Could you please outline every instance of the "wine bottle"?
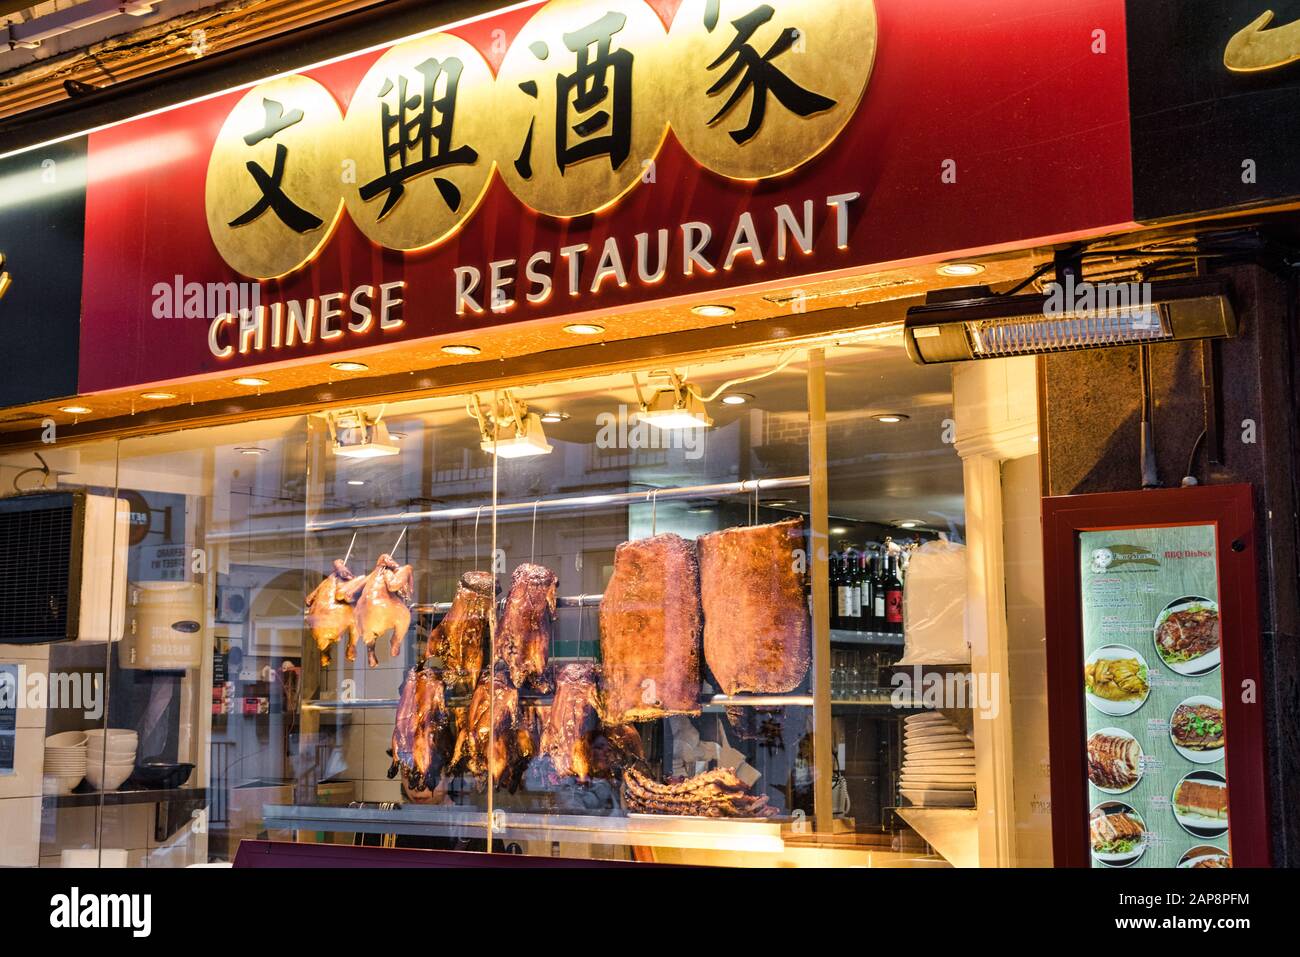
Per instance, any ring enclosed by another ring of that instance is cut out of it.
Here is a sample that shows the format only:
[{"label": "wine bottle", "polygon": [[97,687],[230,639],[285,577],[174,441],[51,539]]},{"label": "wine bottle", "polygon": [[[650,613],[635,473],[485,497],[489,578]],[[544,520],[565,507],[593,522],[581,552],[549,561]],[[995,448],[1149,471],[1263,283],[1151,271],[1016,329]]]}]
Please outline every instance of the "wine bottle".
[{"label": "wine bottle", "polygon": [[888,631],[886,609],[884,556],[878,555],[873,558],[873,580],[872,587],[873,609],[873,629],[880,632]]},{"label": "wine bottle", "polygon": [[903,585],[897,574],[897,557],[892,555],[887,560],[884,586],[885,598],[885,613],[887,630],[894,633],[902,633],[904,629],[903,614]]},{"label": "wine bottle", "polygon": [[862,611],[861,624],[861,630],[865,632],[872,632],[878,630],[875,609],[875,575],[873,558],[865,548],[861,554],[860,571],[860,595]]}]

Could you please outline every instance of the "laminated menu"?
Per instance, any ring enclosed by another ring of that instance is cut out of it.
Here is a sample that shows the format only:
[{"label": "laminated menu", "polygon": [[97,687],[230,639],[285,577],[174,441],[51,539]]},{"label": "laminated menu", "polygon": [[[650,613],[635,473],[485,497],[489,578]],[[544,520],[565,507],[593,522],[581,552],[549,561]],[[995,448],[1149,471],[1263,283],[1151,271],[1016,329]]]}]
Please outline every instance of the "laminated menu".
[{"label": "laminated menu", "polygon": [[1089,811],[1089,844],[1094,867],[1231,867],[1225,754],[1227,746],[1221,666],[1221,638],[1215,526],[1204,525],[1079,532],[1079,553],[1084,645],[1084,683]]}]

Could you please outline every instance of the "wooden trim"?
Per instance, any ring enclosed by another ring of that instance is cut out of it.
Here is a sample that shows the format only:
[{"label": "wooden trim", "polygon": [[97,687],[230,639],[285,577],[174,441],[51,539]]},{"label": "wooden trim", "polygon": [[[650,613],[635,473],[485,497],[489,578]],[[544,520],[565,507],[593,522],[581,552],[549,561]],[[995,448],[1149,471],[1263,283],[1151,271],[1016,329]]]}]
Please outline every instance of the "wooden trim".
[{"label": "wooden trim", "polygon": [[809,471],[810,479],[810,540],[813,606],[812,617],[812,688],[814,703],[814,809],[817,832],[830,832],[833,828],[832,781],[832,736],[833,732],[830,676],[831,672],[829,572],[829,494],[828,490],[825,357],[825,349],[810,349],[808,354]]}]

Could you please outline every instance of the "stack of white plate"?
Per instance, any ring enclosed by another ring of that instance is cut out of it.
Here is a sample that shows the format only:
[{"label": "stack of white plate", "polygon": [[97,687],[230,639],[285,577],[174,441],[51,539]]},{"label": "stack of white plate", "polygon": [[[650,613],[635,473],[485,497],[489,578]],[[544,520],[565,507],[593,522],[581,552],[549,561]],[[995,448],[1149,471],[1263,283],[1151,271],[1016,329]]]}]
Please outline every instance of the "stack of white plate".
[{"label": "stack of white plate", "polygon": [[975,754],[971,739],[957,726],[940,713],[929,712],[907,717],[905,722],[900,792],[912,805],[938,807],[971,807],[975,805]]},{"label": "stack of white plate", "polygon": [[47,794],[69,794],[86,777],[88,766],[87,737],[85,731],[55,733],[45,739],[43,792]]},{"label": "stack of white plate", "polygon": [[87,779],[96,790],[116,790],[131,776],[135,768],[138,740],[137,732],[126,729],[98,729],[88,732],[88,762],[86,774]]}]

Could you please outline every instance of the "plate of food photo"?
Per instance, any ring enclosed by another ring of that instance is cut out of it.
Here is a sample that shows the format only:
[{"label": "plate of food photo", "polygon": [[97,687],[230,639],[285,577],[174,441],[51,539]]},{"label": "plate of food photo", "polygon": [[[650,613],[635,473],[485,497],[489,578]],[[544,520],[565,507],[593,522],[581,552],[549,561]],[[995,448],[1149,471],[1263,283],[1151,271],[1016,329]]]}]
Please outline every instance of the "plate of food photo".
[{"label": "plate of food photo", "polygon": [[1217,603],[1204,597],[1190,596],[1180,598],[1166,606],[1156,618],[1153,633],[1155,648],[1162,662],[1174,672],[1182,675],[1195,676],[1209,673],[1220,666],[1220,621]]},{"label": "plate of food photo", "polygon": [[1145,853],[1147,828],[1143,819],[1131,806],[1119,801],[1108,801],[1098,805],[1089,813],[1090,841],[1093,859],[1106,866],[1115,867],[1131,866]]},{"label": "plate of food photo", "polygon": [[1087,742],[1087,759],[1088,777],[1093,786],[1108,794],[1119,794],[1127,792],[1138,784],[1142,776],[1141,760],[1143,752],[1139,742],[1131,733],[1118,728],[1104,728],[1090,735]]},{"label": "plate of food photo", "polygon": [[1205,869],[1232,868],[1230,853],[1213,845],[1204,844],[1189,848],[1182,856],[1176,866],[1180,868]]},{"label": "plate of food photo", "polygon": [[1228,794],[1225,777],[1209,770],[1195,770],[1184,776],[1175,787],[1171,798],[1176,820],[1193,837],[1208,838],[1218,837],[1228,830]]},{"label": "plate of food photo", "polygon": [[1129,715],[1139,709],[1148,697],[1150,690],[1147,661],[1135,649],[1121,644],[1109,644],[1096,650],[1088,656],[1085,662],[1085,690],[1088,703],[1102,713],[1113,716]]},{"label": "plate of food photo", "polygon": [[1206,764],[1221,760],[1225,743],[1225,726],[1223,706],[1220,700],[1209,696],[1197,695],[1185,699],[1174,710],[1169,721],[1169,731],[1171,740],[1178,752],[1187,759],[1196,763]]}]

